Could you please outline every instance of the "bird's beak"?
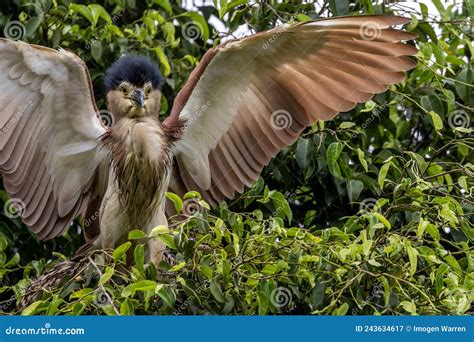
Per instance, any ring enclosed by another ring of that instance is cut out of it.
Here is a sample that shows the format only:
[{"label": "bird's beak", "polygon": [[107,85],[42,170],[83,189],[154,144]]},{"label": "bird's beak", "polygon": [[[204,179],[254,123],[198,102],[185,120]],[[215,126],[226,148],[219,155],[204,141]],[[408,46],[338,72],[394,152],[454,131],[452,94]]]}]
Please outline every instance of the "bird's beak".
[{"label": "bird's beak", "polygon": [[135,105],[140,108],[143,108],[144,106],[144,94],[143,90],[139,89],[136,90],[135,89],[130,98]]}]

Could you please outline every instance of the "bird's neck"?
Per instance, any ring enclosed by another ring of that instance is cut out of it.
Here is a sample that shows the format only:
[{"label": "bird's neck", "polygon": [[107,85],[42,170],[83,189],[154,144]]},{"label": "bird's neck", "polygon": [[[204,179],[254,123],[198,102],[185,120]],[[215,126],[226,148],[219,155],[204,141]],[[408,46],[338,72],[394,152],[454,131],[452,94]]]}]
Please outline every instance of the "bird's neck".
[{"label": "bird's neck", "polygon": [[144,229],[162,202],[168,186],[172,159],[172,151],[174,140],[168,136],[157,119],[149,117],[141,118],[122,118],[103,136],[102,142],[109,154],[109,161],[115,175],[115,180],[119,193],[119,199],[131,226],[135,229]]}]

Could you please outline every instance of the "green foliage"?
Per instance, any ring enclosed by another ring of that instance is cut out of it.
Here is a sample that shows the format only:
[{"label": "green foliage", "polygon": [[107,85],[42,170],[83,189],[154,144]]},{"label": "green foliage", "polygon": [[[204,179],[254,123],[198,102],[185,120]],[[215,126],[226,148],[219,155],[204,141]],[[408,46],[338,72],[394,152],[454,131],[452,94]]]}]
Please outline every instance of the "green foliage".
[{"label": "green foliage", "polygon": [[[112,251],[103,251],[101,258],[92,258],[86,272],[66,281],[58,291],[46,293],[21,314],[366,314],[463,314],[470,311],[474,291],[473,216],[474,200],[472,35],[469,8],[460,9],[434,2],[440,17],[435,19],[423,3],[407,29],[418,34],[418,67],[409,73],[406,81],[331,122],[319,122],[306,130],[299,141],[286,149],[264,170],[262,179],[240,196],[211,211],[193,193],[182,199],[172,194],[167,195],[180,213],[190,200],[199,203],[200,211],[168,228],[159,226],[148,237],[139,231],[131,232],[127,243]],[[104,108],[101,79],[107,67],[123,52],[137,52],[148,55],[159,62],[166,78],[162,107],[162,116],[169,112],[174,97],[206,49],[220,42],[219,31],[208,22],[211,15],[219,18],[232,34],[242,23],[258,32],[282,23],[350,13],[382,13],[414,14],[395,3],[388,5],[378,1],[329,1],[316,8],[311,4],[266,2],[220,1],[219,8],[205,6],[190,12],[176,3],[160,0],[114,0],[76,3],[66,0],[46,1],[6,0],[0,6],[0,29],[17,20],[24,26],[23,40],[45,46],[70,48],[86,61],[90,69],[99,106]],[[29,282],[59,262],[72,256],[81,243],[80,222],[76,223],[65,236],[48,242],[40,242],[23,226],[18,218],[10,214],[0,220],[0,266],[2,309],[11,313]],[[158,269],[145,261],[143,242],[151,238],[161,239],[176,256],[176,264],[162,263]],[[0,192],[3,203],[9,203],[5,192]]]}]

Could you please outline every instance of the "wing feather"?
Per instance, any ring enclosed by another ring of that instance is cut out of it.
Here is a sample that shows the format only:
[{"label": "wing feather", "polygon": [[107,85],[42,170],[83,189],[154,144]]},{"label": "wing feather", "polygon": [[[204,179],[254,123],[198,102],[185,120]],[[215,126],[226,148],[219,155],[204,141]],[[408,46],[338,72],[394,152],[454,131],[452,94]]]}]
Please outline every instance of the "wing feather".
[{"label": "wing feather", "polygon": [[263,168],[282,148],[295,142],[304,128],[318,120],[329,120],[342,111],[348,111],[404,79],[406,71],[417,65],[410,57],[417,52],[416,48],[402,42],[416,38],[414,34],[391,27],[407,23],[409,19],[393,16],[374,15],[335,18],[280,27],[242,39],[228,42],[209,51],[205,56],[177,97],[171,114],[165,123],[171,123],[179,119],[186,119],[188,123],[182,139],[176,147],[174,168],[169,189],[180,194],[188,190],[197,190],[212,204],[233,196],[257,179]]},{"label": "wing feather", "polygon": [[82,212],[87,204],[90,194],[92,180],[103,157],[98,148],[98,139],[106,130],[101,121],[95,103],[87,69],[83,61],[73,53],[63,50],[58,51],[25,43],[0,39],[0,86],[0,168],[5,188],[11,198],[15,198],[23,202],[25,209],[21,214],[23,220],[41,239],[49,239],[62,234],[74,218]]}]

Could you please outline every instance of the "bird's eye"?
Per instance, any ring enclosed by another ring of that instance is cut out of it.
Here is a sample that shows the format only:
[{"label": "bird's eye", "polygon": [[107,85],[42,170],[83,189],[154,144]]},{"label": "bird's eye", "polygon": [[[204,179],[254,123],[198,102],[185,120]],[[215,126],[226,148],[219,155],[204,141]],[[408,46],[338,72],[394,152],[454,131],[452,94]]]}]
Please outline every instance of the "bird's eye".
[{"label": "bird's eye", "polygon": [[127,95],[128,94],[128,90],[126,86],[120,86],[120,91],[125,95]]},{"label": "bird's eye", "polygon": [[151,89],[153,89],[149,86],[145,88],[145,95],[147,96],[151,93]]}]

